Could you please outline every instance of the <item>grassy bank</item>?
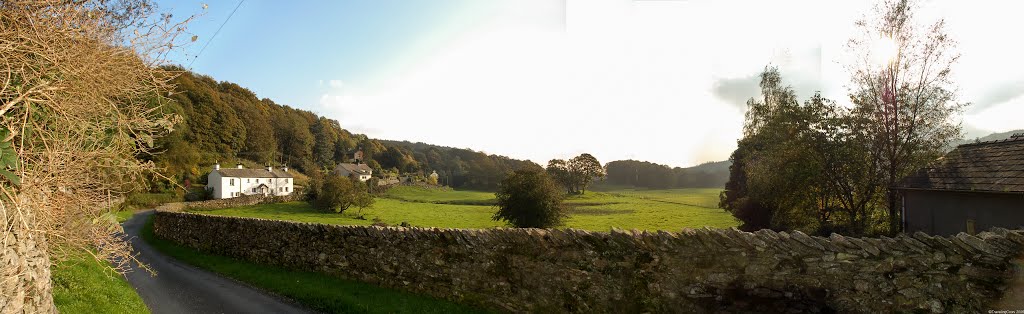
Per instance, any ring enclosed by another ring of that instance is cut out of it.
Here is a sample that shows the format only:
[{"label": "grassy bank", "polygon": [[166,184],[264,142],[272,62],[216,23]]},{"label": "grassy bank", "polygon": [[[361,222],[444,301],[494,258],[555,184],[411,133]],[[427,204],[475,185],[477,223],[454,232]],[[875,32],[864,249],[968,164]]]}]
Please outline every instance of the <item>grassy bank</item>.
[{"label": "grassy bank", "polygon": [[[458,228],[491,228],[505,225],[491,219],[494,212],[494,194],[489,192],[428,189],[413,187],[397,187],[390,190],[371,207],[363,209],[351,209],[341,214],[319,211],[302,202],[260,205],[224,209],[199,211],[208,214],[346,225],[370,225],[375,219],[391,225],[407,222],[414,226]],[[728,213],[717,207],[719,189],[630,190],[624,189],[605,192],[588,192],[584,195],[571,196],[566,199],[569,216],[564,227],[599,231],[607,231],[612,228],[650,230],[676,230],[701,227],[726,228],[738,225],[737,221]]]},{"label": "grassy bank", "polygon": [[66,260],[51,268],[54,302],[60,313],[150,313],[140,297],[122,276],[105,264],[96,260],[92,257],[83,255]]},{"label": "grassy bank", "polygon": [[142,233],[142,239],[163,253],[189,264],[197,266],[294,300],[314,310],[333,313],[474,313],[483,311],[473,308],[429,297],[384,288],[360,282],[340,279],[318,273],[294,271],[272,266],[251,263],[226,257],[207,254],[157,238],[152,231],[152,219],[146,223]]},{"label": "grassy bank", "polygon": [[154,208],[162,204],[182,201],[181,197],[173,193],[139,193],[128,195],[123,203],[116,208],[111,209],[111,213],[118,223],[122,223],[131,218],[137,212],[141,210],[145,210]]}]

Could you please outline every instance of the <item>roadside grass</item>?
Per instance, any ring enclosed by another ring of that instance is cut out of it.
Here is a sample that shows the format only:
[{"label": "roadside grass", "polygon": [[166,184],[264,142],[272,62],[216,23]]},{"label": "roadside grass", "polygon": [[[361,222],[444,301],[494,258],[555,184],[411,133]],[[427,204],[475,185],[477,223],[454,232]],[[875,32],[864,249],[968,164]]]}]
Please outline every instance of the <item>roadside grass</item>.
[{"label": "roadside grass", "polygon": [[116,221],[119,223],[123,223],[129,219],[135,214],[135,210],[122,210],[114,213]]},{"label": "roadside grass", "polygon": [[125,200],[123,206],[128,210],[150,209],[165,203],[181,201],[181,197],[173,193],[138,193],[128,195]]},{"label": "roadside grass", "polygon": [[60,313],[150,313],[143,301],[122,275],[117,273],[109,266],[85,254],[74,256],[51,267],[51,273],[54,303]]},{"label": "roadside grass", "polygon": [[278,267],[247,262],[227,257],[207,254],[156,237],[152,230],[152,216],[142,230],[141,238],[161,252],[184,262],[246,283],[256,287],[291,299],[311,309],[331,313],[487,313],[479,309],[434,298],[394,290],[355,281],[339,279],[319,273],[288,270]]},{"label": "roadside grass", "polygon": [[[196,210],[201,213],[216,215],[246,217],[344,225],[370,225],[375,218],[392,226],[407,222],[414,226],[448,228],[489,228],[507,226],[491,219],[495,210],[493,205],[463,205],[469,203],[494,203],[494,194],[490,192],[450,190],[437,190],[412,187],[395,187],[384,197],[378,198],[373,206],[365,209],[351,209],[341,214],[319,211],[302,202],[260,205],[212,210]],[[583,195],[569,196],[566,200],[569,216],[562,227],[601,231],[607,231],[613,228],[628,229],[677,231],[683,228],[697,228],[701,227],[726,228],[737,226],[738,222],[727,212],[717,207],[719,189],[675,189],[671,190],[619,190],[607,192],[588,192]]]}]

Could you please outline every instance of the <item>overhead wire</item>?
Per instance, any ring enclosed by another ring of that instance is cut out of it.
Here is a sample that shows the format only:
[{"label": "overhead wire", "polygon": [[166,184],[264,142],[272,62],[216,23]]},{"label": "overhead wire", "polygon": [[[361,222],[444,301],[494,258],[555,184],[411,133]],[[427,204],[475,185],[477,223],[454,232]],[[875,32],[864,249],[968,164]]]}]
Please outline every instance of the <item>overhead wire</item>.
[{"label": "overhead wire", "polygon": [[192,70],[192,66],[194,63],[216,37],[226,24],[233,16],[245,0],[240,0],[239,2],[226,19],[222,23],[211,37],[196,55],[193,59],[188,66],[189,70]]}]

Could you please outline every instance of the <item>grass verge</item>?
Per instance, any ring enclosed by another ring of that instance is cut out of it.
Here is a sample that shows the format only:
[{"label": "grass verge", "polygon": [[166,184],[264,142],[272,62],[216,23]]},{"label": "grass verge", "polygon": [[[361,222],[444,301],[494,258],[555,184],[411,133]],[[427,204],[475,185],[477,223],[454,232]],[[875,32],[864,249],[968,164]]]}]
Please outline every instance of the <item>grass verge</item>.
[{"label": "grass verge", "polygon": [[60,313],[150,313],[146,306],[136,292],[123,277],[107,265],[86,254],[70,258],[51,268],[54,302]]},{"label": "grass verge", "polygon": [[246,283],[253,286],[291,299],[311,309],[331,313],[485,313],[482,310],[438,299],[380,287],[360,282],[331,277],[320,273],[289,270],[278,267],[247,262],[227,257],[207,254],[158,238],[152,233],[152,216],[144,227],[141,236],[145,241],[161,252],[184,262]]}]

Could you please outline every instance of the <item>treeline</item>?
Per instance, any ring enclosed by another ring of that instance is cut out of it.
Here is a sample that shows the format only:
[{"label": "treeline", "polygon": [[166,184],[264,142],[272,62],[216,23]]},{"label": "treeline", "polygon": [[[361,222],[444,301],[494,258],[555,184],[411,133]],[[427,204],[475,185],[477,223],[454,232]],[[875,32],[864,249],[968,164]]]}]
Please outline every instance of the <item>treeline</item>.
[{"label": "treeline", "polygon": [[607,174],[606,182],[613,184],[659,189],[670,188],[722,188],[728,179],[729,174],[728,169],[730,162],[726,161],[705,163],[694,167],[686,168],[677,167],[673,168],[663,165],[645,161],[627,160],[611,161],[605,166]]},{"label": "treeline", "polygon": [[152,190],[171,190],[174,183],[204,183],[212,163],[232,164],[237,161],[248,160],[259,164],[286,165],[305,173],[333,169],[338,162],[347,162],[356,148],[364,151],[364,161],[378,174],[389,172],[428,174],[435,170],[444,178],[442,183],[455,187],[481,189],[494,189],[506,173],[522,167],[541,167],[535,163],[464,149],[444,147],[426,144],[377,140],[362,134],[354,134],[342,128],[338,121],[319,116],[312,112],[278,104],[267,98],[260,99],[251,91],[232,82],[219,82],[208,76],[195,74],[179,68],[170,68],[183,73],[173,80],[177,90],[169,97],[174,101],[161,106],[162,110],[180,117],[172,132],[158,140],[156,153],[139,158],[154,161],[168,179],[152,178]]}]

